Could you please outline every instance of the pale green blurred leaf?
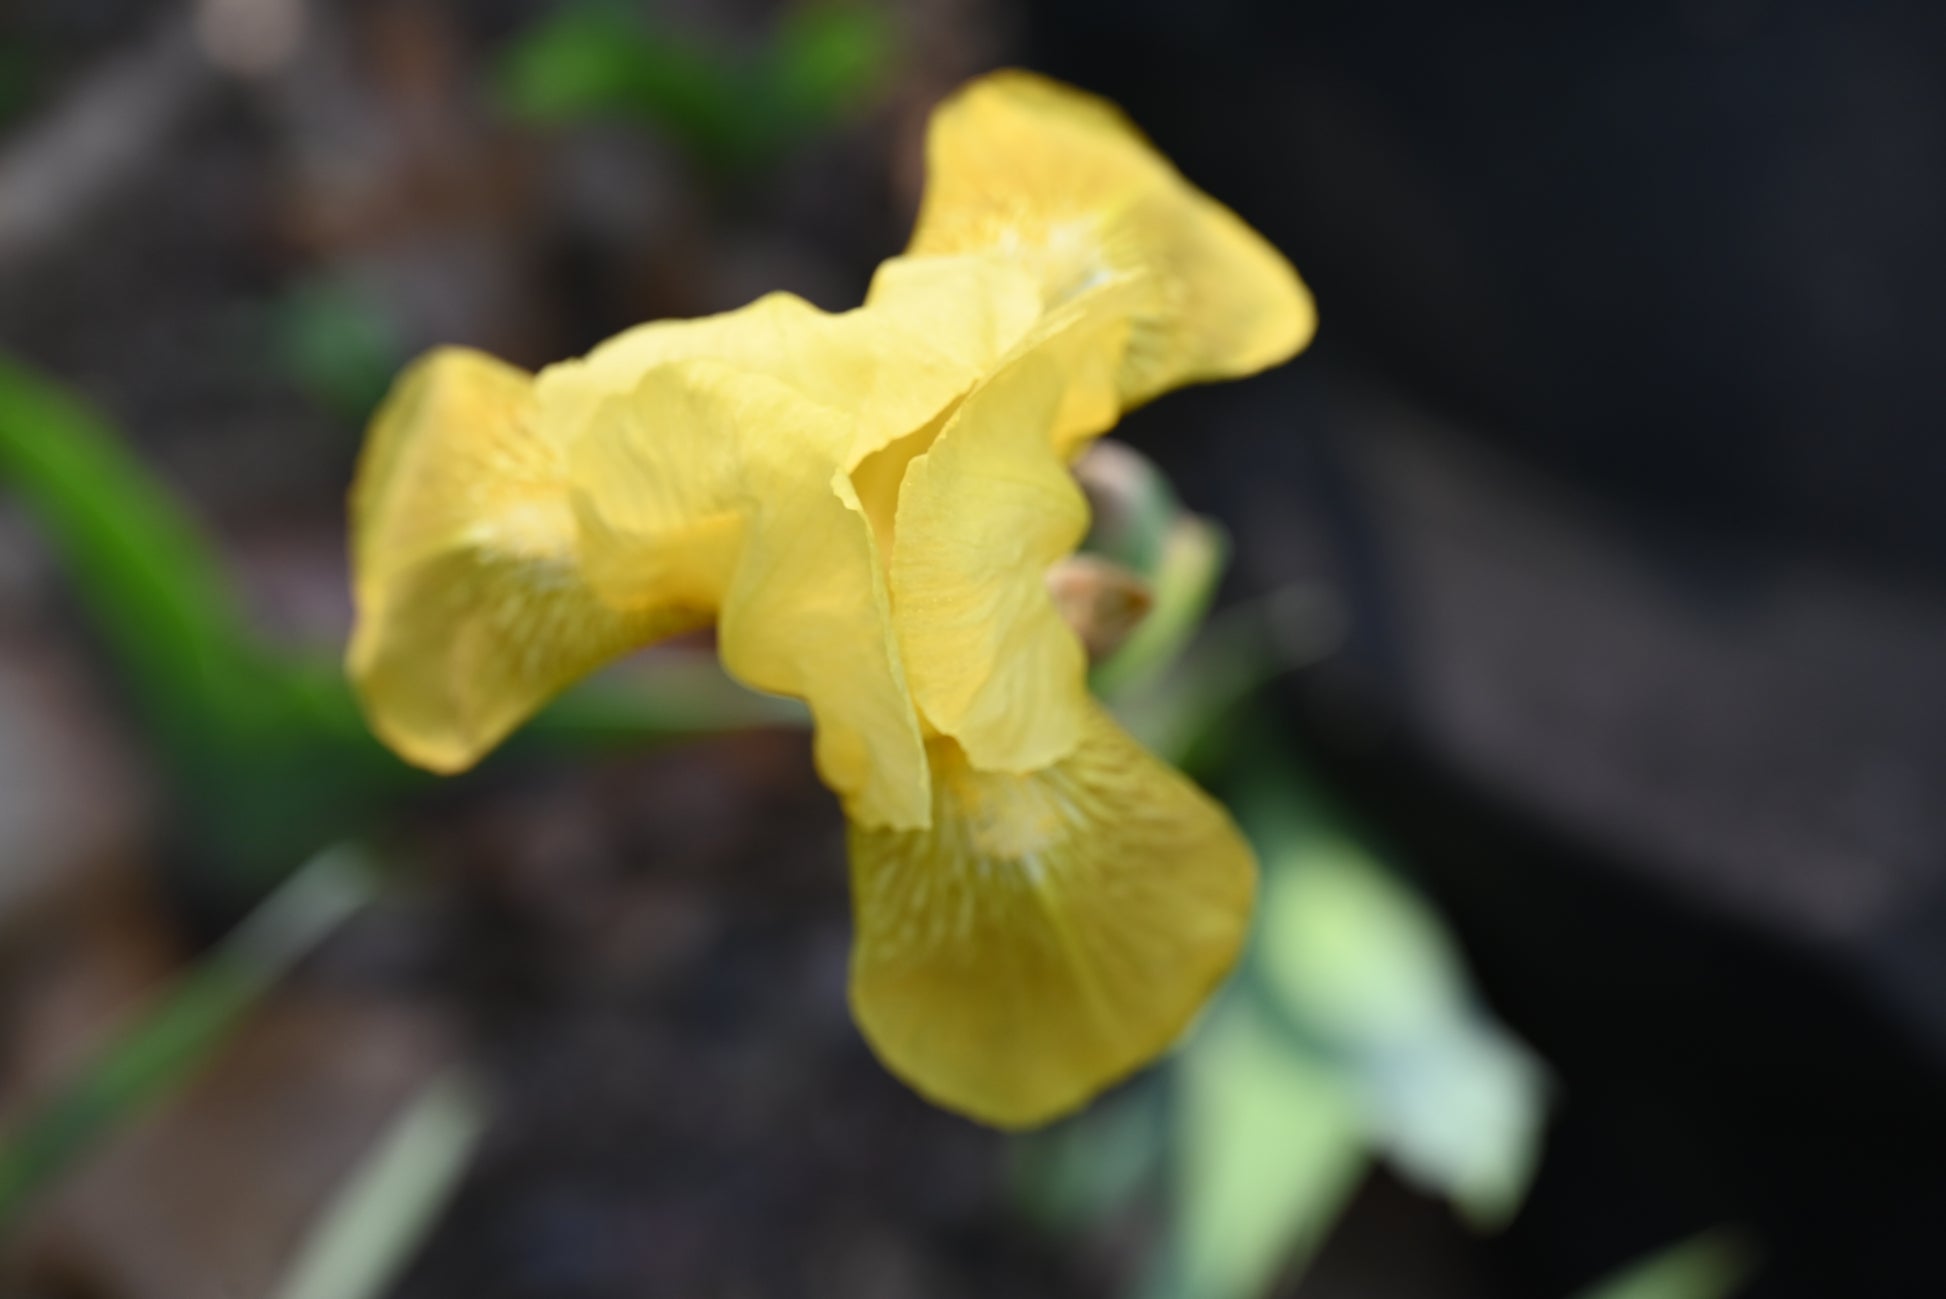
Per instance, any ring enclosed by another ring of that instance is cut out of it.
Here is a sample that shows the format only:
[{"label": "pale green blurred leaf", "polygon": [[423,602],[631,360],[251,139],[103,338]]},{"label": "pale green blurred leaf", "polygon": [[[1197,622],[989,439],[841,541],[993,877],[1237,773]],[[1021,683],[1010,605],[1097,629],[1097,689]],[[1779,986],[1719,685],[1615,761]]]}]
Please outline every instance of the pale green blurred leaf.
[{"label": "pale green blurred leaf", "polygon": [[[1409,1179],[1447,1196],[1483,1225],[1502,1221],[1516,1209],[1535,1167],[1545,1115],[1546,1089],[1543,1071],[1529,1052],[1476,1005],[1462,961],[1435,912],[1319,807],[1261,795],[1246,810],[1245,823],[1259,847],[1265,870],[1258,943],[1252,970],[1294,1023],[1321,1043],[1355,1088],[1372,1141]],[[1284,787],[1302,797],[1303,779],[1293,774]]]},{"label": "pale green blurred leaf", "polygon": [[1688,1239],[1642,1261],[1630,1265],[1578,1294],[1574,1299],[1731,1299],[1753,1272],[1755,1254],[1746,1240],[1734,1230],[1719,1228]]},{"label": "pale green blurred leaf", "polygon": [[458,1186],[478,1146],[486,1125],[486,1106],[473,1083],[455,1073],[435,1079],[403,1109],[360,1162],[306,1236],[296,1259],[271,1299],[372,1299],[387,1292],[424,1240]]},{"label": "pale green blurred leaf", "polygon": [[1147,1299],[1243,1299],[1260,1294],[1279,1273],[1301,1267],[1321,1243],[1368,1165],[1357,1098],[1329,1066],[1293,1049],[1291,1040],[1244,999],[1227,998],[1200,1027],[1178,1066],[1177,1154],[1174,1175],[1172,1242],[1145,1293]]},{"label": "pale green blurred leaf", "polygon": [[1357,843],[1333,834],[1306,835],[1298,842],[1259,831],[1268,861],[1263,898],[1261,969],[1294,1013],[1340,1042],[1377,1043],[1441,1030],[1462,1011],[1464,976],[1438,923],[1410,893],[1383,874]]}]

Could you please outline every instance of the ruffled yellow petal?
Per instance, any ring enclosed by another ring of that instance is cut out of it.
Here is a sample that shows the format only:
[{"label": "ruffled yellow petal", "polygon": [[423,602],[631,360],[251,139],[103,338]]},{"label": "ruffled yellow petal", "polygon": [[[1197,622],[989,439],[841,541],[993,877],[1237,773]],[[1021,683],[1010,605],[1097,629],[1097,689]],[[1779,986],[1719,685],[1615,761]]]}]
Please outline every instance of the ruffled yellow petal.
[{"label": "ruffled yellow petal", "polygon": [[899,637],[919,711],[938,731],[955,739],[977,769],[1023,772],[1043,767],[1068,754],[1078,743],[1088,708],[1085,648],[1061,617],[1046,582],[1050,567],[1077,547],[1087,529],[1088,509],[1052,434],[1068,410],[1073,377],[1090,369],[1090,356],[1118,355],[1123,322],[1112,316],[1077,317],[1013,358],[966,398],[930,448],[911,462],[901,488],[891,563],[891,587]]},{"label": "ruffled yellow petal", "polygon": [[567,684],[629,649],[697,624],[695,613],[669,608],[612,609],[591,592],[580,573],[576,523],[567,492],[564,449],[536,417],[530,376],[479,353],[452,349],[434,352],[406,372],[378,414],[361,459],[351,501],[356,626],[348,653],[348,670],[374,732],[409,761],[444,773],[468,767]]},{"label": "ruffled yellow petal", "polygon": [[[879,359],[871,346],[860,346],[857,327],[792,295],[775,292],[735,311],[692,320],[660,320],[632,328],[598,346],[584,358],[549,366],[539,375],[538,392],[553,417],[569,428],[584,423],[607,398],[633,390],[649,369],[674,362],[708,360],[767,376],[824,405],[855,407],[906,394],[885,392]],[[915,426],[946,400],[920,391],[908,427]],[[910,387],[923,390],[926,386],[916,369]],[[907,419],[906,411],[895,410],[879,418]]]},{"label": "ruffled yellow petal", "polygon": [[1244,939],[1255,879],[1252,854],[1222,809],[1095,709],[1077,749],[1061,763],[1027,776],[977,772],[945,740],[935,741],[933,830],[901,833],[853,826],[851,844],[855,916],[851,1000],[860,1027],[887,1067],[935,1102],[996,1126],[1025,1127],[1059,1117],[1166,1049],[1230,968]]},{"label": "ruffled yellow petal", "polygon": [[694,607],[716,612],[720,655],[727,670],[751,687],[806,700],[815,719],[815,756],[821,776],[845,800],[849,816],[868,824],[914,828],[928,823],[930,795],[922,737],[893,634],[885,573],[870,526],[845,471],[854,428],[850,413],[817,404],[775,378],[706,359],[660,363],[642,375],[632,392],[603,402],[571,456],[586,571],[603,598],[620,608]]},{"label": "ruffled yellow petal", "polygon": [[846,457],[849,469],[873,452],[929,422],[975,383],[1041,314],[1038,282],[1021,268],[988,257],[889,260],[875,276],[870,306],[833,315],[785,293],[771,294],[735,311],[701,319],[655,321],[622,333],[581,359],[550,367],[540,375],[539,390],[553,417],[572,427],[609,396],[628,390],[653,366],[684,360],[709,360],[774,379],[817,404],[850,413],[853,433]]},{"label": "ruffled yellow petal", "polygon": [[[821,778],[843,799],[848,817],[860,824],[911,829],[926,826],[930,818],[930,781],[926,752],[894,637],[885,578],[870,525],[845,474],[833,473],[827,491],[778,493],[756,515],[720,617],[719,646],[725,668],[750,686],[804,699],[815,719],[814,756]],[[788,454],[755,465],[754,477],[792,473]]]},{"label": "ruffled yellow petal", "polygon": [[631,390],[604,398],[588,417],[567,454],[571,504],[578,524],[582,576],[606,603],[625,610],[680,605],[711,618],[719,608],[741,550],[750,503],[743,481],[743,451],[738,432],[738,418],[788,420],[787,391],[758,378],[737,392],[742,375],[700,362],[663,364],[644,373]]},{"label": "ruffled yellow petal", "polygon": [[350,653],[350,673],[369,725],[381,740],[408,762],[446,775],[472,766],[562,690],[615,659],[663,638],[706,625],[707,618],[678,609],[616,611],[585,590],[570,563],[533,556],[509,557],[486,547],[433,556],[389,582],[386,603],[361,619]]},{"label": "ruffled yellow petal", "polygon": [[879,267],[866,308],[829,314],[789,294],[771,294],[739,310],[701,319],[658,321],[624,332],[581,359],[549,367],[539,377],[539,395],[553,421],[570,428],[585,425],[605,400],[630,390],[649,368],[678,361],[708,360],[772,378],[817,404],[849,412],[852,436],[844,460],[882,546],[889,546],[891,522],[905,465],[936,436],[952,406],[1042,317],[1041,290],[1032,274],[999,258],[973,256],[890,260]]},{"label": "ruffled yellow petal", "polygon": [[883,324],[883,337],[902,354],[917,346],[937,358],[931,368],[956,371],[970,381],[987,373],[1041,322],[1046,313],[1042,287],[1034,274],[1002,257],[984,253],[962,256],[892,258],[880,265],[873,278],[863,310],[847,314]]},{"label": "ruffled yellow petal", "polygon": [[1310,340],[1316,315],[1308,292],[1284,257],[1230,211],[1188,183],[1111,104],[1058,83],[1018,71],[992,74],[959,92],[936,111],[927,140],[927,189],[909,253],[924,255],[996,250],[1035,270],[1052,302],[1086,290],[1113,276],[1134,274],[1149,280],[1149,299],[1138,317],[1118,378],[1125,407],[1185,383],[1244,375],[1287,360]]}]

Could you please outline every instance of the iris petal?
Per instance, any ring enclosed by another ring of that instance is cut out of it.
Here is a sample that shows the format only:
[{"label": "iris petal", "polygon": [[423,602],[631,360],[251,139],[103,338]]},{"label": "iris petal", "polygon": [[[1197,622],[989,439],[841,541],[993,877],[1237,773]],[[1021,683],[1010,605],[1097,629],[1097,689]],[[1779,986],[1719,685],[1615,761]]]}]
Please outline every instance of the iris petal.
[{"label": "iris petal", "polygon": [[599,406],[572,456],[577,510],[582,520],[586,570],[604,598],[621,608],[698,607],[717,614],[719,651],[727,671],[751,687],[806,700],[816,724],[815,755],[821,777],[845,799],[849,816],[871,825],[924,826],[931,810],[925,751],[892,627],[887,581],[874,534],[845,469],[855,427],[849,413],[818,404],[774,377],[710,360],[692,359],[658,364],[643,374],[633,391]]},{"label": "iris petal", "polygon": [[581,575],[575,515],[569,505],[564,449],[537,417],[529,375],[478,353],[448,348],[431,354],[404,374],[375,420],[352,493],[352,542],[357,623],[348,654],[348,670],[374,731],[406,759],[442,773],[466,769],[563,687],[626,650],[698,624],[694,611],[664,607],[613,608],[597,597]]},{"label": "iris petal", "polygon": [[855,917],[851,999],[860,1027],[888,1067],[933,1101],[997,1126],[1029,1126],[1063,1114],[1167,1048],[1234,962],[1244,937],[1256,880],[1251,853],[1222,809],[1095,709],[1073,754],[1047,769],[1026,775],[978,772],[945,740],[935,741],[933,830],[903,833],[853,826],[851,844]]},{"label": "iris petal", "polygon": [[1052,301],[1086,290],[1112,274],[1136,272],[1150,277],[1150,299],[1138,317],[1118,378],[1124,406],[1133,406],[1184,383],[1245,375],[1284,361],[1303,347],[1316,328],[1311,297],[1285,258],[1229,210],[1189,184],[1112,104],[1024,71],[983,77],[940,107],[932,119],[927,142],[927,188],[909,253],[927,255],[995,249],[1036,270]]},{"label": "iris petal", "polygon": [[540,395],[568,425],[588,418],[604,398],[631,388],[653,366],[684,360],[709,360],[777,380],[815,403],[849,412],[854,430],[846,461],[853,468],[867,455],[926,424],[975,383],[1040,314],[1038,283],[1022,269],[992,258],[950,257],[923,260],[895,259],[880,266],[867,308],[829,314],[790,294],[774,293],[735,311],[700,319],[654,321],[619,334],[582,359],[550,367],[540,375]]},{"label": "iris petal", "polygon": [[1011,360],[966,398],[929,450],[911,463],[901,489],[891,564],[891,587],[898,630],[915,698],[928,723],[957,741],[975,768],[1026,772],[1063,758],[1078,743],[1087,710],[1085,649],[1062,619],[1046,584],[1049,569],[1078,545],[1087,529],[1088,507],[1052,436],[1068,407],[1073,376],[1089,369],[1088,355],[1114,355],[1122,336],[1119,318],[1075,317]]}]

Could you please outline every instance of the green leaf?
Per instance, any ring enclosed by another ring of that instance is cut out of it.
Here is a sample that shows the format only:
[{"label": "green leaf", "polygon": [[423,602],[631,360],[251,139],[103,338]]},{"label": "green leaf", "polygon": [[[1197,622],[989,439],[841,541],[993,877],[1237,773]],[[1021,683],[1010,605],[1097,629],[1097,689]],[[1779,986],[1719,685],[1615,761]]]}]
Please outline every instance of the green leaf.
[{"label": "green leaf", "polygon": [[800,701],[751,691],[725,674],[715,654],[659,651],[645,656],[639,663],[610,672],[568,692],[543,711],[516,738],[516,743],[590,751],[629,749],[740,730],[809,726],[809,712]]},{"label": "green leaf", "polygon": [[207,541],[91,411],[22,368],[0,358],[0,480],[27,504],[61,555],[79,593],[152,718],[185,742],[201,726],[241,724],[257,706],[263,665],[253,660],[239,607]]},{"label": "green leaf", "polygon": [[1112,700],[1115,714],[1146,747],[1173,764],[1195,773],[1226,767],[1238,729],[1235,723],[1267,686],[1286,673],[1316,661],[1335,646],[1341,634],[1341,616],[1334,600],[1317,588],[1294,585],[1231,606],[1213,615],[1167,670],[1118,689]]},{"label": "green leaf", "polygon": [[186,825],[209,859],[238,879],[260,887],[327,842],[363,828],[379,800],[417,779],[364,731],[341,676],[309,675],[277,658],[256,640],[217,552],[181,507],[90,409],[24,369],[0,358],[0,483],[26,505],[56,550],[85,613],[113,659],[115,674],[165,766]]},{"label": "green leaf", "polygon": [[486,1105],[473,1083],[457,1073],[437,1078],[405,1107],[352,1173],[306,1237],[292,1266],[271,1299],[373,1299],[389,1291],[457,1188],[486,1128]]},{"label": "green leaf", "polygon": [[40,64],[24,42],[0,40],[0,125],[4,125],[25,110],[33,100],[36,93]]},{"label": "green leaf", "polygon": [[1213,522],[1185,513],[1175,520],[1163,537],[1159,561],[1151,577],[1154,605],[1126,643],[1091,674],[1091,686],[1103,697],[1110,700],[1155,689],[1194,640],[1208,616],[1228,560],[1228,537]]},{"label": "green leaf", "polygon": [[1197,1031],[1178,1067],[1179,1102],[1170,1243],[1144,1290],[1145,1299],[1244,1299],[1264,1293],[1278,1273],[1301,1268],[1321,1243],[1368,1166],[1357,1098],[1326,1064],[1293,1049],[1290,1040],[1243,999],[1227,998]]},{"label": "green leaf", "polygon": [[1528,1050],[1478,1006],[1458,952],[1437,915],[1337,821],[1294,769],[1263,787],[1242,808],[1243,821],[1258,846],[1264,869],[1258,939],[1248,972],[1310,1041],[1323,1046],[1359,1097],[1370,1138],[1411,1180],[1446,1195],[1478,1222],[1491,1225],[1511,1216],[1532,1176],[1544,1122],[1546,1089],[1543,1071]]},{"label": "green leaf", "polygon": [[28,1203],[112,1131],[160,1101],[204,1064],[285,974],[371,898],[373,886],[370,868],[351,849],[338,848],[319,855],[294,874],[152,1008],[121,1034],[69,1084],[32,1113],[0,1147],[0,1230],[8,1227]]},{"label": "green leaf", "polygon": [[274,339],[277,362],[303,392],[325,409],[349,422],[362,423],[381,400],[405,357],[403,345],[385,314],[349,284],[320,279],[303,282],[289,289],[275,310]]},{"label": "green leaf", "polygon": [[743,162],[758,146],[762,125],[745,93],[747,79],[731,54],[693,36],[601,3],[572,6],[544,20],[512,45],[500,75],[504,100],[515,115],[537,123],[608,117],[644,122],[667,132],[691,152],[717,162]]},{"label": "green leaf", "polygon": [[672,24],[591,0],[569,7],[537,23],[508,47],[499,75],[502,98],[512,115],[537,124],[603,118],[637,122],[665,133],[694,156],[721,168],[739,168],[767,162],[795,140],[824,130],[882,93],[894,43],[890,21],[879,8],[862,5],[816,5],[793,8],[764,47],[749,52],[728,48]]},{"label": "green leaf", "polygon": [[1136,1085],[1051,1128],[1017,1137],[1014,1145],[1016,1197],[1022,1208],[1043,1230],[1054,1236],[1070,1236],[1105,1223],[1132,1200],[1157,1171],[1164,1151],[1164,1115],[1158,1088]]},{"label": "green leaf", "polygon": [[765,59],[764,76],[772,94],[780,127],[802,133],[814,132],[875,100],[882,93],[892,65],[895,38],[888,15],[880,9],[860,4],[805,4],[788,10]]},{"label": "green leaf", "polygon": [[[369,828],[393,800],[431,781],[398,761],[369,734],[336,656],[324,662],[274,653],[256,639],[214,548],[185,511],[91,411],[27,370],[0,359],[0,483],[24,502],[52,542],[169,777],[182,823],[201,856],[248,893],[260,890],[322,845]],[[799,706],[750,692],[727,680],[713,660],[663,654],[646,662],[625,688],[599,681],[567,695],[537,721],[530,741],[572,748],[630,747],[751,726],[793,724],[803,717]]]},{"label": "green leaf", "polygon": [[1731,1299],[1754,1271],[1755,1253],[1745,1238],[1731,1229],[1718,1228],[1696,1236],[1627,1267],[1580,1293],[1575,1299]]}]

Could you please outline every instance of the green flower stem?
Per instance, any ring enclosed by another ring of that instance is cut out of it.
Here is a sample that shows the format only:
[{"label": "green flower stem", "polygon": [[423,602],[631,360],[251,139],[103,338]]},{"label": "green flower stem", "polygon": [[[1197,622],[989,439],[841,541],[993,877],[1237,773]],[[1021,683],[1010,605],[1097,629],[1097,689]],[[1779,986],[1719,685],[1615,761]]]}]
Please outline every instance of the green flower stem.
[{"label": "green flower stem", "polygon": [[1164,538],[1160,562],[1152,578],[1155,603],[1150,613],[1119,651],[1096,669],[1091,680],[1096,692],[1106,698],[1141,692],[1157,684],[1193,640],[1211,609],[1228,557],[1228,539],[1219,527],[1195,515],[1183,515],[1175,521]]},{"label": "green flower stem", "polygon": [[521,741],[561,746],[579,752],[604,749],[640,749],[651,743],[665,743],[751,729],[809,726],[809,713],[799,701],[752,691],[725,675],[713,654],[676,652],[654,655],[637,669],[600,678],[569,692],[545,709],[521,732]]}]

